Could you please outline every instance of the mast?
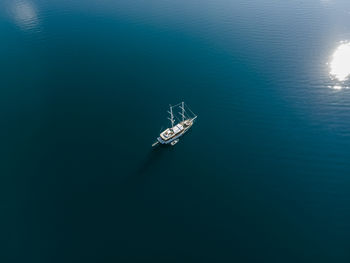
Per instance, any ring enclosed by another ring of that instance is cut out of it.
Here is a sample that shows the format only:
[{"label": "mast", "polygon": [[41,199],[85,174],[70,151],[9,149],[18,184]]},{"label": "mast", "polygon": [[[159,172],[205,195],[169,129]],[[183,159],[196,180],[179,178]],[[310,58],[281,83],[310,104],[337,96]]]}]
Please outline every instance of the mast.
[{"label": "mast", "polygon": [[172,110],[172,106],[170,105],[169,104],[170,108],[170,111],[167,112],[170,114],[170,118],[168,118],[171,122],[173,128],[174,124],[174,122],[175,122]]},{"label": "mast", "polygon": [[185,115],[184,102],[181,102],[181,106],[179,106],[181,109],[183,111],[178,113],[182,116],[182,123],[185,119]]},{"label": "mast", "polygon": [[181,104],[182,108],[181,106],[182,110],[182,120],[183,122],[185,118],[184,113],[184,103],[182,100],[182,106]]}]

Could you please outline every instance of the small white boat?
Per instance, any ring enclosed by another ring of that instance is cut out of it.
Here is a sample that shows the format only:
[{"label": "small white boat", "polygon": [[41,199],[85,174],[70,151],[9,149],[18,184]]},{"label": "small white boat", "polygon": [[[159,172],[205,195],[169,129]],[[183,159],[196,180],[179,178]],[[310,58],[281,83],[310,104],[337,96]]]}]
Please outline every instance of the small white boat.
[{"label": "small white boat", "polygon": [[172,145],[170,146],[173,146],[180,141],[178,140],[180,139],[175,139],[177,140],[173,140],[170,144]]}]

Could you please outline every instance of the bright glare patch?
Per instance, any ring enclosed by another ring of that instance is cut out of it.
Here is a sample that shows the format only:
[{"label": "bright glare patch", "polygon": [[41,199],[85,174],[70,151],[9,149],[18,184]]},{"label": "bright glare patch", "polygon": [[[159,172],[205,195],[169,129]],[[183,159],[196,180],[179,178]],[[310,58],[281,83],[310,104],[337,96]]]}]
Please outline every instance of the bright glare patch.
[{"label": "bright glare patch", "polygon": [[330,70],[331,68],[330,74],[339,81],[343,81],[347,80],[350,74],[350,43],[342,43],[336,50],[333,55],[332,60],[330,64]]},{"label": "bright glare patch", "polygon": [[330,86],[331,90],[332,89],[340,91],[339,90],[349,89],[349,87],[345,87],[336,85],[337,86]]},{"label": "bright glare patch", "polygon": [[344,88],[341,86],[333,86],[332,88],[335,90],[341,90]]},{"label": "bright glare patch", "polygon": [[13,15],[16,22],[21,28],[28,30],[33,29],[37,27],[39,23],[37,13],[33,4],[28,1],[24,0],[17,0],[19,1],[14,1],[13,9]]}]

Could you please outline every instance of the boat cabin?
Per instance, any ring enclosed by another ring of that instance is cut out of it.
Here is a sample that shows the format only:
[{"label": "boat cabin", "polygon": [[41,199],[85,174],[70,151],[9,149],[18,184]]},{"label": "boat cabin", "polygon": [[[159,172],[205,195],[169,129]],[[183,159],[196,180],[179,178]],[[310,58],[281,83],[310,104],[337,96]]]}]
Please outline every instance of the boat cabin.
[{"label": "boat cabin", "polygon": [[160,135],[163,140],[167,140],[180,133],[184,130],[184,127],[180,124],[175,125],[174,127],[166,129],[165,131],[160,134]]}]

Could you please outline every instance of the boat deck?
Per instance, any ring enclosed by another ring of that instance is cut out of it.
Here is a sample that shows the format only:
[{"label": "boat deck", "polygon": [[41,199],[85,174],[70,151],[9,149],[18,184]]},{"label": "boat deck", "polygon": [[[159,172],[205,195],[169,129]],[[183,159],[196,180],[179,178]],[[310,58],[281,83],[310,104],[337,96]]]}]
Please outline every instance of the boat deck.
[{"label": "boat deck", "polygon": [[[184,134],[193,124],[193,119],[189,119],[182,122],[172,128],[169,128],[162,132],[158,138],[158,141],[163,144],[167,144],[172,142]],[[182,126],[181,127],[180,129],[178,125]],[[176,126],[177,128],[177,129],[175,128]]]}]

